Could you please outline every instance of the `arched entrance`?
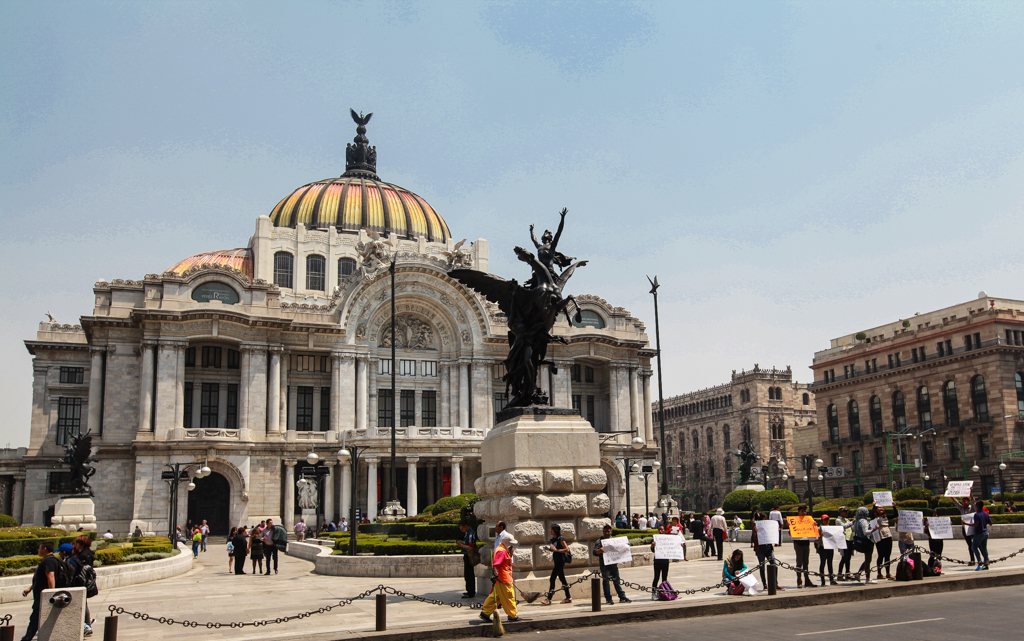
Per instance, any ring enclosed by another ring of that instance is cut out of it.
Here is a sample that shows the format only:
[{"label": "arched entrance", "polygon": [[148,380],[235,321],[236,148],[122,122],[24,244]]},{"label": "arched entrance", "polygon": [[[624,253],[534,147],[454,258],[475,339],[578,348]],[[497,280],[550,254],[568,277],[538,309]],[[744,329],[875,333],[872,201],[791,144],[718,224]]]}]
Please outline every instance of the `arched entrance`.
[{"label": "arched entrance", "polygon": [[206,477],[193,479],[196,485],[195,489],[188,493],[188,519],[193,523],[199,523],[203,520],[207,521],[211,534],[229,534],[230,485],[226,478],[218,473],[214,472]]}]

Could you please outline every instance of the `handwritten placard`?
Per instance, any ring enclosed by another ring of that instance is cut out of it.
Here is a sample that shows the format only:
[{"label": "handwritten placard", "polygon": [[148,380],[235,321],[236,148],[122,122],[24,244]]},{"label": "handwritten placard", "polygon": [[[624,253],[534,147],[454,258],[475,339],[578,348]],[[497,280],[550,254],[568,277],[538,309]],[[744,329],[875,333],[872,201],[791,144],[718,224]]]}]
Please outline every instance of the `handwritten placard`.
[{"label": "handwritten placard", "polygon": [[845,550],[847,547],[847,542],[845,536],[845,529],[841,526],[821,526],[822,545],[825,550]]},{"label": "handwritten placard", "polygon": [[970,497],[971,495],[974,481],[949,481],[945,494],[946,497],[957,498]]},{"label": "handwritten placard", "polygon": [[952,523],[950,517],[935,516],[928,518],[928,528],[931,539],[954,539]]},{"label": "handwritten placard", "polygon": [[800,538],[817,538],[819,535],[818,527],[813,518],[814,517],[806,516],[794,516],[786,517],[789,525],[790,536],[795,539]]},{"label": "handwritten placard", "polygon": [[889,491],[873,491],[872,495],[875,505],[885,507],[894,505],[893,494]]},{"label": "handwritten placard", "polygon": [[[881,541],[881,531],[872,531],[871,538],[872,542],[877,543]],[[874,519],[868,522],[869,530],[874,530],[878,525],[878,519]]]},{"label": "handwritten placard", "polygon": [[627,563],[632,561],[632,555],[627,536],[620,536],[601,541],[601,546],[604,548],[603,557],[605,565],[613,565],[621,563]]},{"label": "handwritten placard", "polygon": [[923,513],[916,511],[909,511],[899,510],[897,528],[899,532],[918,534],[924,534]]},{"label": "handwritten placard", "polygon": [[779,522],[774,520],[767,520],[765,521],[756,521],[755,523],[758,545],[780,545]]},{"label": "handwritten placard", "polygon": [[654,555],[655,560],[684,560],[684,553],[682,545],[683,540],[681,536],[669,534],[657,534],[653,536],[655,546]]}]

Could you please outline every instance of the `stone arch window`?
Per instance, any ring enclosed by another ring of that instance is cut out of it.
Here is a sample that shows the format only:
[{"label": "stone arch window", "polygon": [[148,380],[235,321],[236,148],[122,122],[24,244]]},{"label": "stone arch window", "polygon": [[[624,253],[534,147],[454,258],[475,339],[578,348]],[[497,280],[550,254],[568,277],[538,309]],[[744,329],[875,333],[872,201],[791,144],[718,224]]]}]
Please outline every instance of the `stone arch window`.
[{"label": "stone arch window", "polygon": [[294,256],[288,252],[281,251],[274,254],[274,284],[283,288],[293,288],[294,262]]},{"label": "stone arch window", "polygon": [[902,431],[906,426],[905,401],[904,394],[900,391],[896,391],[892,396],[892,410],[895,428],[899,431]]},{"label": "stone arch window", "polygon": [[699,450],[699,430],[694,430],[692,434],[693,448],[695,452]]},{"label": "stone arch window", "polygon": [[860,439],[860,431],[859,408],[858,404],[856,400],[850,400],[848,404],[848,421],[851,441],[852,440],[856,441]]},{"label": "stone arch window", "polygon": [[776,387],[775,390],[775,399],[781,401],[782,399],[782,388],[780,387]]},{"label": "stone arch window", "polygon": [[741,433],[743,441],[748,442],[752,442],[751,435],[751,431],[748,419],[744,419],[741,425]]},{"label": "stone arch window", "polygon": [[785,440],[784,427],[784,421],[781,415],[777,414],[771,417],[770,428],[771,438],[775,440]]},{"label": "stone arch window", "polygon": [[582,310],[580,313],[581,320],[577,322],[574,318],[572,322],[573,326],[578,327],[592,327],[598,329],[603,329],[606,325],[604,320],[597,312],[590,310]]},{"label": "stone arch window", "polygon": [[768,391],[769,400],[775,400],[775,389],[774,387],[770,387],[769,386]]},{"label": "stone arch window", "polygon": [[921,385],[916,392],[917,408],[921,430],[925,430],[932,427],[930,396],[927,386]]},{"label": "stone arch window", "polygon": [[685,454],[686,450],[686,436],[685,432],[680,434],[679,441],[679,451],[681,455]]},{"label": "stone arch window", "polygon": [[872,437],[881,437],[883,432],[882,411],[880,397],[873,395],[869,402],[869,413],[872,429]]},{"label": "stone arch window", "polygon": [[802,396],[802,404],[806,406],[807,405],[809,405],[809,393],[803,393]]},{"label": "stone arch window", "polygon": [[952,427],[959,427],[959,412],[957,394],[954,380],[950,380],[945,382],[943,386],[943,404],[947,426]]},{"label": "stone arch window", "polygon": [[727,448],[731,446],[730,428],[728,424],[725,424],[722,429],[723,433],[723,447]]},{"label": "stone arch window", "polygon": [[1024,414],[1024,375],[1020,372],[1015,372],[1015,385],[1017,402],[1018,412],[1018,418]]},{"label": "stone arch window", "polygon": [[715,470],[715,466],[713,461],[708,461],[708,473],[709,477],[712,481],[716,479]]},{"label": "stone arch window", "polygon": [[839,423],[838,410],[835,404],[829,404],[827,408],[827,420],[829,439],[830,443],[839,443]]},{"label": "stone arch window", "polygon": [[709,425],[706,430],[707,445],[708,449],[714,449],[714,443],[713,430]]},{"label": "stone arch window", "polygon": [[971,379],[971,394],[972,406],[975,420],[980,423],[985,423],[989,422],[989,416],[987,400],[987,393],[983,376],[977,375]]},{"label": "stone arch window", "polygon": [[732,456],[726,456],[724,462],[723,470],[727,475],[733,473],[732,464]]},{"label": "stone arch window", "polygon": [[306,289],[312,291],[325,291],[326,277],[326,260],[322,255],[312,254],[306,257]]},{"label": "stone arch window", "polygon": [[357,265],[355,259],[344,257],[338,260],[338,284],[340,285],[345,277],[352,275],[356,270]]},{"label": "stone arch window", "polygon": [[685,464],[681,464],[679,468],[681,478],[685,479],[687,471],[687,468]]}]

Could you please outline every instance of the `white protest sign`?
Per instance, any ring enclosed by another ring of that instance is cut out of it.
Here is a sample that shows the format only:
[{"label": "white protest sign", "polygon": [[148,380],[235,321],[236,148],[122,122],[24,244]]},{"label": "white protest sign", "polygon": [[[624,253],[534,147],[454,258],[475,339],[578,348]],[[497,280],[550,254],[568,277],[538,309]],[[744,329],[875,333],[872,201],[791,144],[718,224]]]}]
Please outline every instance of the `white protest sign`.
[{"label": "white protest sign", "polygon": [[919,534],[924,534],[923,513],[916,511],[909,511],[899,510],[897,528],[899,532]]},{"label": "white protest sign", "polygon": [[740,579],[740,583],[747,589],[752,596],[757,594],[758,591],[757,588],[758,583],[756,578],[753,573],[752,573],[745,576]]},{"label": "white protest sign", "polygon": [[971,496],[971,492],[974,481],[949,481],[945,494],[946,497],[957,498],[967,497]]},{"label": "white protest sign", "polygon": [[820,529],[822,537],[822,542],[824,550],[843,550],[847,548],[847,542],[845,536],[845,532],[843,526],[821,526]]},{"label": "white protest sign", "polygon": [[759,544],[780,545],[779,529],[779,525],[778,521],[770,520],[765,521],[759,521],[755,522],[757,538]]},{"label": "white protest sign", "polygon": [[931,539],[953,539],[954,537],[952,525],[950,517],[928,517],[928,527]]},{"label": "white protest sign", "polygon": [[885,507],[894,505],[892,492],[886,491],[873,491],[872,495],[875,505]]},{"label": "white protest sign", "polygon": [[681,536],[666,534],[655,534],[653,538],[655,545],[655,554],[654,558],[657,560],[684,560],[684,555]]},{"label": "white protest sign", "polygon": [[[881,541],[881,531],[874,531],[871,535],[872,542],[877,543]],[[878,526],[878,519],[874,519],[868,522],[869,530],[874,530],[874,528]]]},{"label": "white protest sign", "polygon": [[973,527],[974,517],[974,513],[972,512],[961,515],[961,520],[962,524],[966,526],[965,529],[965,536],[972,536],[975,532],[975,528]]},{"label": "white protest sign", "polygon": [[621,536],[603,540],[600,544],[604,548],[603,559],[605,565],[613,565],[621,563],[627,563],[632,561],[632,555],[627,536]]}]

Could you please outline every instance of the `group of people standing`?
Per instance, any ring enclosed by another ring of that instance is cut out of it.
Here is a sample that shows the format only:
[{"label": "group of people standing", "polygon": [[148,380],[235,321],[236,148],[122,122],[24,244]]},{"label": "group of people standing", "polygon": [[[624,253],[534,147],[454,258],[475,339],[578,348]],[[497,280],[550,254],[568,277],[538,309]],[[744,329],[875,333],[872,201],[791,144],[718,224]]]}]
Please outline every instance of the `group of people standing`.
[{"label": "group of people standing", "polygon": [[[270,575],[272,564],[274,573],[278,574],[279,552],[287,548],[288,535],[284,527],[274,523],[273,519],[268,519],[250,529],[246,526],[233,527],[228,537],[227,548],[229,560],[229,573],[233,569],[235,574],[244,574],[245,561],[248,557],[252,563],[252,574],[261,574]],[[264,559],[266,563],[266,572],[263,571]]]}]

